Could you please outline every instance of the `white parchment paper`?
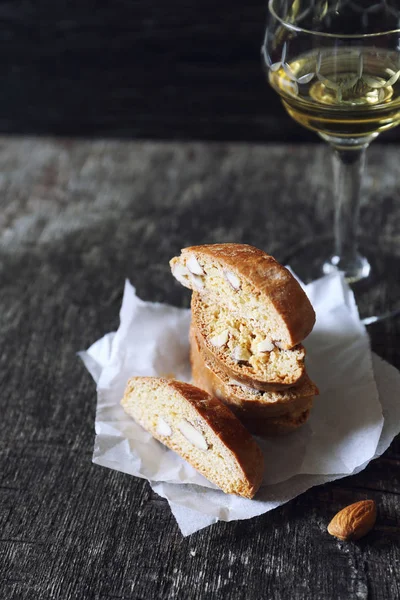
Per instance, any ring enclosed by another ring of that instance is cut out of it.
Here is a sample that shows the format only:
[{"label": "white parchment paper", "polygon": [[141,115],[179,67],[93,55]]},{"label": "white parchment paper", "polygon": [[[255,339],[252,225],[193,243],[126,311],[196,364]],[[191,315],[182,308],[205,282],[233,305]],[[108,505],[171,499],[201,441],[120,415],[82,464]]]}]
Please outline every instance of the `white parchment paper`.
[{"label": "white parchment paper", "polygon": [[[187,535],[218,520],[246,519],[269,511],[313,486],[357,472],[366,466],[371,459],[384,451],[400,428],[400,412],[397,401],[400,384],[400,374],[375,356],[373,366],[367,333],[359,319],[352,294],[339,274],[332,274],[304,287],[316,311],[317,321],[312,333],[306,341],[308,371],[322,392],[315,402],[309,422],[303,428],[288,436],[258,441],[264,452],[266,465],[262,487],[254,500],[224,494],[177,455],[159,443],[124,413],[119,403],[127,381],[133,375],[173,376],[190,382],[188,332],[191,312],[166,305],[146,302],[139,299],[130,283],[126,281],[118,331],[106,335],[80,355],[97,384],[96,437],[93,460],[97,464],[149,480],[154,490],[168,500],[183,534]],[[383,429],[382,405],[386,421]]]}]

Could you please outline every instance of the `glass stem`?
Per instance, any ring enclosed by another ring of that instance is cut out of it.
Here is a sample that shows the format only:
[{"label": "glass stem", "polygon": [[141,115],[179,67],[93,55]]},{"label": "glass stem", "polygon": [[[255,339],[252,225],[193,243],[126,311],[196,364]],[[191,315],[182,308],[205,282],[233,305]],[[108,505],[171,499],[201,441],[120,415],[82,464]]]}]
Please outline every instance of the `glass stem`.
[{"label": "glass stem", "polygon": [[357,235],[358,231],[362,180],[365,163],[365,155],[368,143],[353,146],[333,145],[334,188],[336,205],[335,210],[335,221],[334,230],[335,240],[334,255],[331,260],[331,265],[344,272],[347,281],[356,281],[365,277],[369,274],[369,265],[367,260],[359,255]]}]

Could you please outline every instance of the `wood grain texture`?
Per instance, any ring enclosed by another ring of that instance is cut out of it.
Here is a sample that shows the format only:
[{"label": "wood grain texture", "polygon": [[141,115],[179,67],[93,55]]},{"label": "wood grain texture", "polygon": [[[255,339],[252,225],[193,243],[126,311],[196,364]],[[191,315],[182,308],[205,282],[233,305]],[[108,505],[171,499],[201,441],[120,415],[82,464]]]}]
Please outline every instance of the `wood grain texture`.
[{"label": "wood grain texture", "polygon": [[[3,0],[0,4],[0,80],[2,92],[0,96],[0,128],[2,132],[170,139],[254,140],[265,141],[317,141],[317,136],[296,124],[286,115],[276,94],[267,85],[260,54],[267,14],[267,2],[263,0],[220,0],[217,4],[211,0],[140,1],[136,0],[39,0]],[[400,129],[395,129],[382,136],[382,140],[399,140]]]},{"label": "wood grain texture", "polygon": [[[384,455],[359,475],[313,489],[271,513],[248,521],[219,524],[183,539],[165,501],[155,496],[146,482],[91,464],[94,436],[95,386],[75,354],[105,333],[116,328],[124,278],[129,276],[142,298],[189,306],[189,293],[175,283],[169,272],[168,259],[186,245],[233,240],[261,246],[281,260],[302,234],[304,240],[330,231],[331,203],[326,148],[319,147],[176,144],[18,140],[0,139],[0,326],[1,336],[0,369],[1,395],[0,444],[0,598],[9,600],[214,599],[386,599],[400,597],[399,545],[400,445],[398,438]],[[398,148],[371,147],[366,203],[363,208],[362,225],[364,232],[377,231],[386,239],[399,240]],[[357,544],[345,544],[330,537],[325,528],[335,513],[346,504],[370,497],[377,501],[378,519],[375,530]],[[370,331],[373,349],[399,368],[399,319],[375,325]]]}]

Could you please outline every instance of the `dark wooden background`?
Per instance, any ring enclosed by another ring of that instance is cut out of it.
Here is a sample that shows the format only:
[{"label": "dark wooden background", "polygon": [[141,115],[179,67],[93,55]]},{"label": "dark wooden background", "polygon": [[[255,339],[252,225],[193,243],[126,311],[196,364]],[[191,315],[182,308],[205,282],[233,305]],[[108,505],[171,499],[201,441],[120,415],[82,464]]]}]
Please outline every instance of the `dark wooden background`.
[{"label": "dark wooden background", "polygon": [[[275,93],[269,89],[262,67],[260,53],[267,13],[267,0],[174,0],[170,2],[163,0],[7,0],[0,3],[0,132],[136,138],[270,141],[318,141],[316,135],[301,128],[286,116]],[[399,132],[395,130],[382,136],[382,141],[399,139]]]}]

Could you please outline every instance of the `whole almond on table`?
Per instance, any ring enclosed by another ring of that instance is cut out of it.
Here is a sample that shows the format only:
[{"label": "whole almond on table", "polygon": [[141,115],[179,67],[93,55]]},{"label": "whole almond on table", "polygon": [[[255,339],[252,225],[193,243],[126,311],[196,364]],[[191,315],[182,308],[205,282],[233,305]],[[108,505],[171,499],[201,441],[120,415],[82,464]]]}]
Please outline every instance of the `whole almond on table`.
[{"label": "whole almond on table", "polygon": [[375,523],[377,514],[375,501],[371,500],[366,500],[357,502],[346,507],[336,514],[329,524],[327,529],[330,534],[342,540],[358,540],[369,532],[373,527]]}]

